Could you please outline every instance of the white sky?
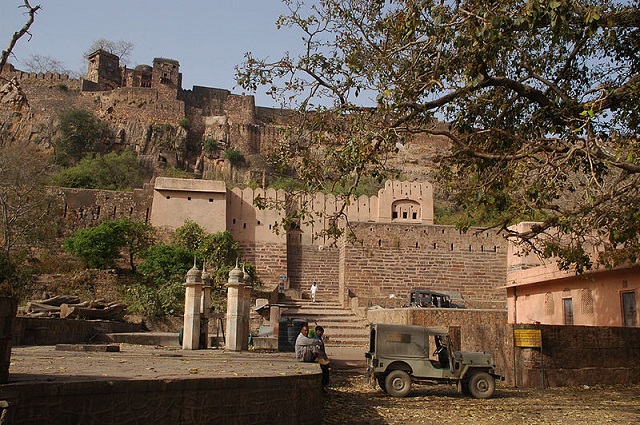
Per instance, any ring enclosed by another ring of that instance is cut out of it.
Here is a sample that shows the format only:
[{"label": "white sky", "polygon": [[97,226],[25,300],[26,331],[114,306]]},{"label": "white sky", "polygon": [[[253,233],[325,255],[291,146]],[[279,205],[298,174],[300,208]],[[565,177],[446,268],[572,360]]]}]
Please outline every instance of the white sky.
[{"label": "white sky", "polygon": [[[42,5],[31,28],[32,38],[23,37],[16,46],[10,63],[20,69],[23,61],[33,54],[49,56],[61,61],[66,68],[86,74],[86,62],[82,55],[95,40],[102,38],[115,41],[123,40],[135,44],[128,67],[152,63],[154,57],[163,57],[178,60],[183,77],[183,88],[189,89],[194,85],[227,89],[240,94],[242,89],[234,86],[234,66],[242,63],[244,52],[251,52],[258,57],[280,58],[286,51],[296,51],[301,44],[299,35],[286,28],[278,30],[275,24],[278,16],[288,11],[280,0],[188,0],[183,2],[174,0],[30,0],[31,6]],[[22,0],[0,0],[0,49],[5,50],[13,33],[21,28],[26,21]],[[258,106],[277,106],[271,98],[259,92],[255,94]]]}]

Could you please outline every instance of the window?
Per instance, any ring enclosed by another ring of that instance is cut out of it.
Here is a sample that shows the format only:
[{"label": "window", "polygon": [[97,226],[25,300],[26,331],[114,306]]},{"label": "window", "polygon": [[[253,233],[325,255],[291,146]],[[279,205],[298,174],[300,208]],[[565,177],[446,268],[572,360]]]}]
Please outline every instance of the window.
[{"label": "window", "polygon": [[636,296],[635,292],[624,292],[622,294],[623,322],[625,327],[637,327],[638,323],[637,322]]},{"label": "window", "polygon": [[573,306],[572,302],[572,298],[567,298],[563,299],[563,309],[564,321],[564,325],[573,325],[574,323]]}]

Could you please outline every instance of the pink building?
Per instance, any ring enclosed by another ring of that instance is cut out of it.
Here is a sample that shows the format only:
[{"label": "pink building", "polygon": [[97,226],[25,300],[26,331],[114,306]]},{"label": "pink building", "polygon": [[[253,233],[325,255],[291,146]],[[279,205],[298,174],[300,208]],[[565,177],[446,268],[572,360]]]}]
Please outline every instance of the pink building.
[{"label": "pink building", "polygon": [[[640,266],[622,267],[614,269],[596,269],[582,275],[560,270],[554,261],[542,260],[531,254],[523,256],[516,255],[514,247],[510,247],[508,258],[507,288],[508,319],[509,323],[537,323],[547,325],[616,326],[624,327],[638,327],[639,319],[637,308],[637,295],[640,291]],[[526,222],[518,226],[527,226]]]}]

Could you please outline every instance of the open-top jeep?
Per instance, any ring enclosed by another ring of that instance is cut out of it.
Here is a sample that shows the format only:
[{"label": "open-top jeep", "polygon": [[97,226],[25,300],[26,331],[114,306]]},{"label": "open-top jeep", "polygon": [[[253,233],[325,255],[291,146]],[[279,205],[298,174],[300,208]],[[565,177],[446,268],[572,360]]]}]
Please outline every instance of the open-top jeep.
[{"label": "open-top jeep", "polygon": [[[477,398],[488,398],[493,395],[495,387],[495,378],[501,378],[494,373],[494,364],[491,355],[486,353],[454,351],[447,330],[408,325],[372,324],[370,332],[370,348],[366,355],[368,372],[375,386],[375,380],[384,391],[393,396],[404,397],[410,392],[412,382],[421,383],[437,383],[456,384],[459,391]],[[430,358],[430,340],[435,350]]]}]

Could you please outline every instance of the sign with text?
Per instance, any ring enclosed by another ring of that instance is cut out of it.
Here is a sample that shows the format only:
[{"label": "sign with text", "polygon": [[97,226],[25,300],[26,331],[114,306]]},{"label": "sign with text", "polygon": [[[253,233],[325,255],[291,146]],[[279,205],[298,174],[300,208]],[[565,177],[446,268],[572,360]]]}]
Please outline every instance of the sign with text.
[{"label": "sign with text", "polygon": [[537,329],[514,329],[514,333],[515,345],[517,347],[538,348],[542,348],[541,330]]}]

